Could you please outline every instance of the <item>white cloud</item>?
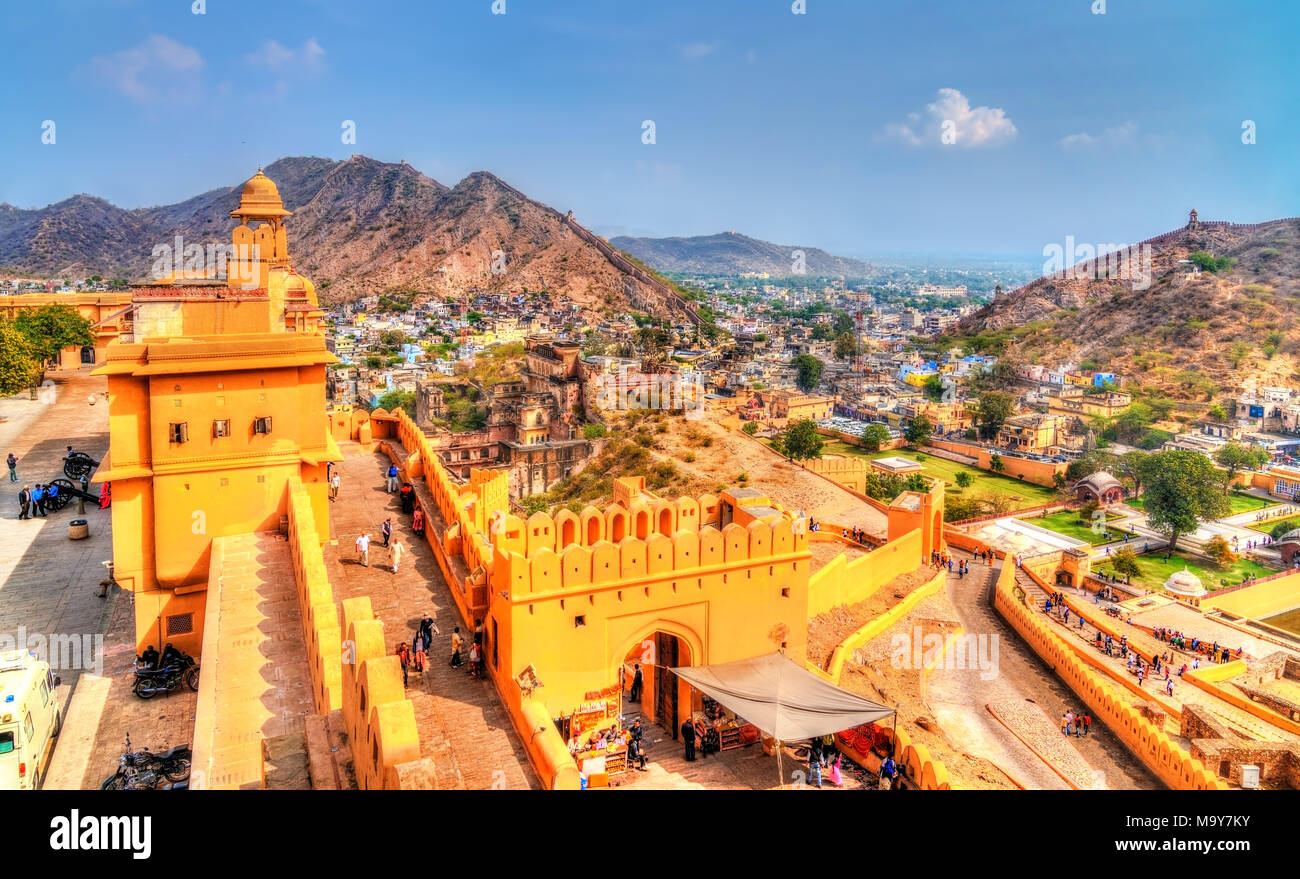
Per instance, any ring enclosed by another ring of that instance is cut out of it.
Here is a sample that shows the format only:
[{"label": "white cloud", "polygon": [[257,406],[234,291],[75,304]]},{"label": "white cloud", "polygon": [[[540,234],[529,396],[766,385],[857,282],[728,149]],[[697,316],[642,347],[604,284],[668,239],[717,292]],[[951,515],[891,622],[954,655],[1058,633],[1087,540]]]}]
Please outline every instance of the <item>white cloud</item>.
[{"label": "white cloud", "polygon": [[325,51],[316,38],[312,37],[307,39],[299,49],[293,49],[286,47],[275,40],[267,40],[253,53],[246,56],[245,61],[253,66],[265,68],[278,73],[315,73],[322,69]]},{"label": "white cloud", "polygon": [[693,60],[709,56],[717,52],[719,48],[720,43],[693,43],[685,45],[681,49],[681,54],[684,59]]},{"label": "white cloud", "polygon": [[953,132],[953,145],[964,147],[975,147],[996,145],[1010,140],[1018,133],[1016,128],[1003,109],[987,107],[971,107],[968,99],[957,89],[944,88],[939,90],[935,101],[927,105],[922,113],[909,113],[905,121],[887,124],[877,140],[883,141],[898,141],[914,147],[944,145],[943,136],[946,129]]},{"label": "white cloud", "polygon": [[1060,140],[1060,146],[1067,150],[1120,147],[1133,143],[1137,138],[1138,124],[1129,120],[1121,125],[1105,129],[1101,134],[1093,136],[1087,133],[1079,133],[1067,135]]},{"label": "white cloud", "polygon": [[197,50],[160,35],[152,34],[139,45],[115,53],[91,57],[84,70],[95,81],[106,84],[140,103],[149,103],[162,99],[170,102],[185,98],[196,99],[199,73],[203,66],[202,58]]}]

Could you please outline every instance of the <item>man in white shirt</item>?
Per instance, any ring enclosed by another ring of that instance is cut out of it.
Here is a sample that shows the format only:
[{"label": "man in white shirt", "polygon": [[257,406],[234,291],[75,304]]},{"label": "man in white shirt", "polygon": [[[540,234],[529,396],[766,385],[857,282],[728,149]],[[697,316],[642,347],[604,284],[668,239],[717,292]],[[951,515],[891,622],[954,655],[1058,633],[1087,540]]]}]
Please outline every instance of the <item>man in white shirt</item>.
[{"label": "man in white shirt", "polygon": [[356,539],[356,547],[359,554],[360,561],[362,565],[368,567],[368,553],[370,538],[369,533],[363,533]]}]

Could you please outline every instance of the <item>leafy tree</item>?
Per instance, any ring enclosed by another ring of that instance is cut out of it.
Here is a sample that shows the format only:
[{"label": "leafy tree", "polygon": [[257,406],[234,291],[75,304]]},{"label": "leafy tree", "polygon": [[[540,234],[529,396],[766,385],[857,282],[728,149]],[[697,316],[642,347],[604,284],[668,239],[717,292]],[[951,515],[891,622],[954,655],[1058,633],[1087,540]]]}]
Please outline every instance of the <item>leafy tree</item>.
[{"label": "leafy tree", "polygon": [[979,426],[980,435],[986,439],[994,438],[1002,426],[1015,410],[1015,399],[1009,393],[998,391],[990,391],[982,395],[973,408],[972,414]]},{"label": "leafy tree", "polygon": [[1065,476],[1062,473],[1058,472],[1053,474],[1053,485],[1056,490],[1061,491],[1065,489],[1067,484]]},{"label": "leafy tree", "polygon": [[0,318],[0,395],[6,396],[14,394],[35,384],[39,373],[38,365],[27,337],[22,333],[7,319]]},{"label": "leafy tree", "polygon": [[584,438],[591,440],[605,436],[607,431],[604,424],[592,422],[584,425],[582,431]]},{"label": "leafy tree", "polygon": [[923,475],[919,473],[913,473],[906,476],[905,486],[905,490],[919,492],[927,492],[929,489],[929,484]]},{"label": "leafy tree", "polygon": [[1207,415],[1211,418],[1217,421],[1222,421],[1227,418],[1227,414],[1223,407],[1220,404],[1216,403],[1211,405],[1207,411]]},{"label": "leafy tree", "polygon": [[1237,556],[1232,550],[1227,540],[1220,535],[1216,535],[1206,542],[1204,548],[1207,556],[1214,562],[1216,567],[1222,570],[1227,568],[1237,560]]},{"label": "leafy tree", "polygon": [[825,365],[821,360],[810,354],[800,354],[791,361],[791,365],[795,367],[797,371],[796,385],[806,393],[812,391],[819,382]]},{"label": "leafy tree", "polygon": [[1296,524],[1292,521],[1285,521],[1275,525],[1270,532],[1270,537],[1275,541],[1279,540],[1285,535],[1291,531],[1296,530]]},{"label": "leafy tree", "polygon": [[784,447],[786,455],[795,460],[801,460],[819,458],[822,452],[823,440],[817,429],[816,423],[810,419],[804,419],[788,427],[784,437]]},{"label": "leafy tree", "polygon": [[885,425],[877,423],[870,423],[863,428],[861,439],[861,446],[872,453],[878,451],[891,439],[889,430]]},{"label": "leafy tree", "polygon": [[922,388],[923,393],[925,398],[934,402],[942,402],[945,389],[945,385],[941,376],[937,375],[932,375],[927,377]]},{"label": "leafy tree", "polygon": [[956,484],[963,490],[970,487],[975,482],[971,472],[964,470],[956,472],[955,479]]},{"label": "leafy tree", "polygon": [[1116,550],[1111,557],[1111,563],[1116,573],[1132,577],[1140,575],[1141,571],[1136,554],[1131,547],[1123,546]]},{"label": "leafy tree", "polygon": [[388,412],[393,412],[399,407],[405,410],[410,417],[415,418],[416,400],[416,393],[412,391],[393,390],[383,395],[378,399],[378,407]]},{"label": "leafy tree", "polygon": [[1202,250],[1188,254],[1188,259],[1203,271],[1215,273],[1231,268],[1234,262],[1231,258],[1223,257],[1216,258],[1211,254]]},{"label": "leafy tree", "polygon": [[1223,481],[1225,493],[1229,490],[1238,471],[1242,469],[1259,469],[1270,460],[1270,455],[1265,449],[1256,444],[1246,445],[1234,442],[1228,442],[1214,453],[1214,460],[1226,469],[1226,476]]},{"label": "leafy tree", "polygon": [[751,436],[756,435],[759,429],[758,423],[754,421],[750,421],[745,423],[742,429],[745,433]]},{"label": "leafy tree", "polygon": [[992,454],[990,461],[990,469],[996,473],[1001,473],[1005,471],[1005,465],[1001,456],[997,454]]},{"label": "leafy tree", "polygon": [[908,443],[914,446],[933,436],[934,429],[933,425],[926,416],[920,415],[913,420],[906,430],[904,436]]},{"label": "leafy tree", "polygon": [[833,344],[832,351],[835,358],[841,360],[846,360],[850,359],[855,355],[857,346],[857,341],[855,337],[852,333],[841,333],[835,337]]},{"label": "leafy tree", "polygon": [[854,333],[855,325],[854,319],[847,312],[841,311],[837,311],[834,316],[831,324],[832,330],[836,336]]},{"label": "leafy tree", "polygon": [[43,379],[45,364],[57,359],[63,349],[72,346],[80,347],[94,345],[94,337],[91,322],[82,316],[73,308],[60,305],[48,305],[35,309],[20,311],[13,324],[26,338],[40,368],[40,376],[37,380]]},{"label": "leafy tree", "polygon": [[1194,531],[1200,522],[1219,518],[1229,513],[1228,499],[1220,489],[1214,466],[1210,460],[1199,452],[1184,450],[1169,450],[1149,455],[1142,464],[1142,478],[1145,485],[1144,506],[1150,526],[1168,537],[1172,549],[1180,536]]},{"label": "leafy tree", "polygon": [[1142,483],[1142,462],[1147,457],[1147,453],[1142,451],[1131,451],[1119,456],[1115,461],[1111,469],[1120,480],[1129,482],[1132,486],[1133,496],[1140,494]]}]

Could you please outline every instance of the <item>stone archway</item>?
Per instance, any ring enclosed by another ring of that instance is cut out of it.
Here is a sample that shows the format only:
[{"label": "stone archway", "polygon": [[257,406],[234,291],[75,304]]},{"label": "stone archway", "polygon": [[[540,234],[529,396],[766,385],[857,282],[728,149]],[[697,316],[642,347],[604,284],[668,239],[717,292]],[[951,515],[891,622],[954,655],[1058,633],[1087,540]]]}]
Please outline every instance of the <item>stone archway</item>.
[{"label": "stone archway", "polygon": [[[680,726],[684,719],[700,707],[694,703],[699,700],[691,686],[667,670],[674,667],[701,664],[704,656],[703,647],[695,633],[670,621],[658,620],[638,630],[639,636],[624,642],[626,647],[616,652],[614,659],[617,666],[616,678],[623,683],[621,715],[638,714],[664,728],[675,741],[680,737]],[[643,681],[640,694],[635,702],[630,699],[634,673],[637,664],[641,667]]]},{"label": "stone archway", "polygon": [[96,352],[94,346],[82,346],[80,353],[80,361],[82,365],[92,365],[96,363]]}]

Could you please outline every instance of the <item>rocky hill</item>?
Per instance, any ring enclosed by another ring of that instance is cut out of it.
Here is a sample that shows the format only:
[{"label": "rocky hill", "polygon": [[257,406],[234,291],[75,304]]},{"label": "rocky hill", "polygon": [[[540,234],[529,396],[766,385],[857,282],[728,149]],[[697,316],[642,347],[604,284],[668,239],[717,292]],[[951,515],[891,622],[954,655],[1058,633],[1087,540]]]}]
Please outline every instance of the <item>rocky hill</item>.
[{"label": "rocky hill", "polygon": [[[475,172],[450,189],[404,163],[392,164],[357,155],[345,161],[308,157],[282,158],[263,170],[278,186],[286,208],[294,213],[286,225],[295,267],[313,279],[326,303],[396,289],[451,295],[470,289],[518,291],[548,289],[593,312],[643,310],[665,315],[687,309],[676,293],[606,250],[609,246],[565,215],[530,199],[488,172]],[[0,272],[20,276],[83,278],[92,274],[148,281],[152,247],[183,235],[188,243],[228,242],[233,223],[228,212],[237,206],[243,180],[227,188],[212,190],[174,205],[125,211],[101,199],[80,195],[41,209],[25,210],[0,204]],[[505,273],[493,272],[495,252],[504,254]]]},{"label": "rocky hill", "polygon": [[1004,295],[962,320],[945,340],[996,352],[1019,362],[1049,365],[1073,361],[1132,376],[1139,385],[1175,398],[1200,401],[1247,384],[1296,384],[1300,379],[1300,319],[1300,218],[1246,225],[1201,221],[1148,240],[1151,256],[1150,286],[1109,277],[1105,259],[1081,263],[1062,277],[1044,277]]},{"label": "rocky hill", "polygon": [[748,273],[767,273],[780,278],[800,273],[793,267],[796,251],[803,251],[805,273],[817,276],[865,278],[872,274],[872,265],[859,260],[834,256],[818,248],[794,245],[779,245],[731,232],[707,236],[662,238],[616,237],[610,241],[617,248],[631,254],[658,271],[720,275]]}]

